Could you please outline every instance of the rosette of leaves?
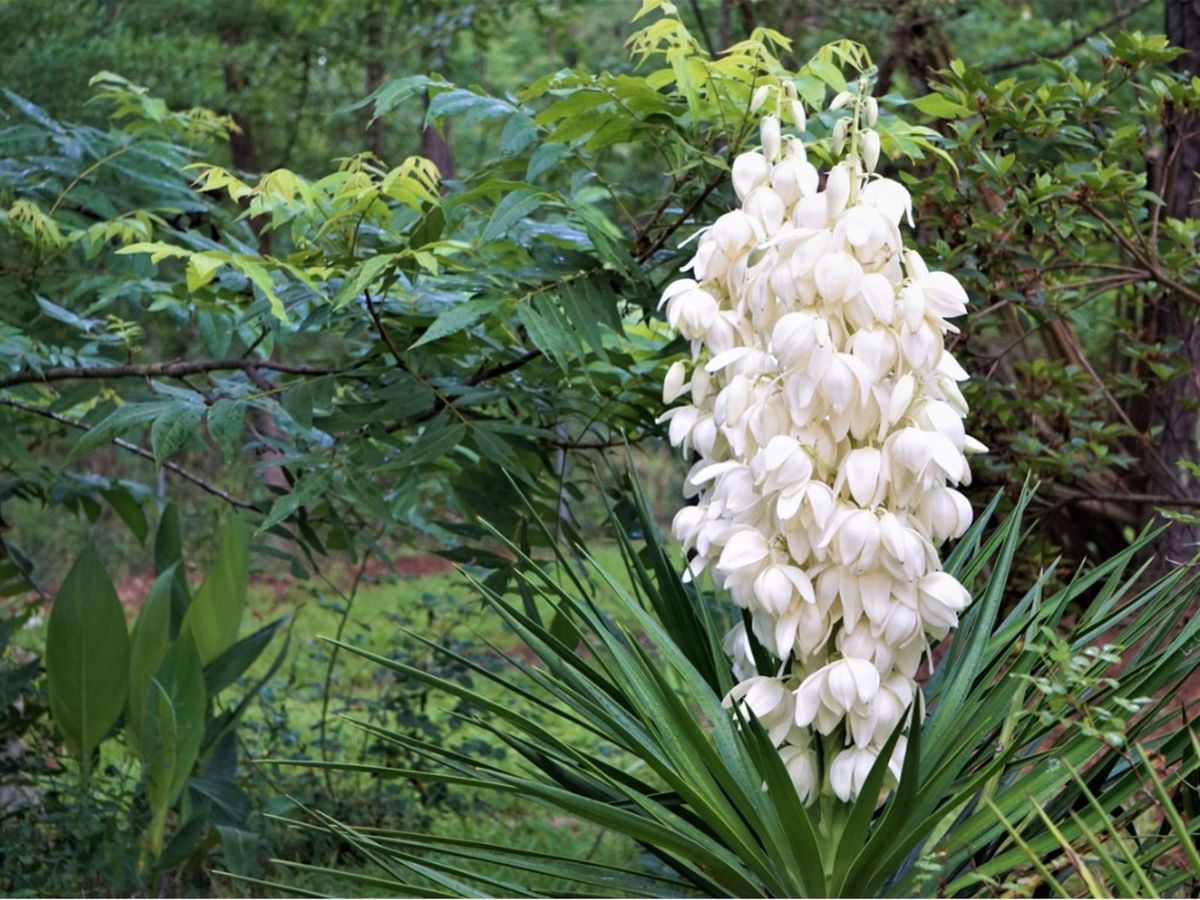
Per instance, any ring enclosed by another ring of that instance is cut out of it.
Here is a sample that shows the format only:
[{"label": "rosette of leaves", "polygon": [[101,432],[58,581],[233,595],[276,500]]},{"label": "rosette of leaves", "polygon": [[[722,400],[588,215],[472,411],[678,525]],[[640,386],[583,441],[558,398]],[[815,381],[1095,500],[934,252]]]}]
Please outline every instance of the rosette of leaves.
[{"label": "rosette of leaves", "polygon": [[[1002,615],[1002,602],[1027,535],[1028,490],[1021,493],[1013,515],[996,523],[994,500],[946,559],[946,567],[978,596],[926,689],[928,717],[911,720],[907,755],[896,792],[876,811],[874,800],[886,774],[886,752],[874,766],[856,803],[802,806],[765,729],[720,705],[734,678],[718,642],[725,626],[720,598],[678,581],[679,562],[657,534],[652,516],[635,484],[630,484],[642,546],[617,524],[627,570],[606,572],[581,549],[538,562],[510,543],[517,589],[509,594],[478,584],[479,592],[537,658],[535,663],[509,652],[506,670],[475,669],[486,688],[466,687],[397,661],[361,654],[405,678],[419,679],[478,710],[473,721],[510,749],[510,761],[480,760],[363,722],[363,729],[420,754],[432,765],[408,771],[366,764],[355,769],[519,797],[628,837],[642,846],[646,856],[615,868],[580,858],[331,820],[318,811],[295,827],[328,829],[374,864],[370,872],[341,873],[349,890],[356,879],[398,894],[537,894],[549,882],[552,892],[672,896],[912,896],[943,889],[950,895],[983,895],[1048,858],[1055,879],[1068,880],[1073,848],[1147,811],[1154,786],[1138,754],[1151,753],[1172,803],[1183,802],[1195,771],[1194,736],[1181,726],[1171,697],[1195,674],[1199,621],[1184,618],[1200,589],[1195,572],[1183,568],[1152,582],[1133,561],[1156,535],[1144,533],[1122,554],[1081,570],[1061,588],[1048,588],[1052,567],[1023,589],[1018,605]],[[1142,829],[1131,857],[1167,868],[1190,829]],[[1063,659],[1038,638],[1052,632],[1063,647],[1094,660],[1086,683],[1063,676]],[[1117,729],[1097,729],[1082,718],[1084,709],[1093,719],[1104,710]],[[579,728],[606,751],[578,745]]]}]

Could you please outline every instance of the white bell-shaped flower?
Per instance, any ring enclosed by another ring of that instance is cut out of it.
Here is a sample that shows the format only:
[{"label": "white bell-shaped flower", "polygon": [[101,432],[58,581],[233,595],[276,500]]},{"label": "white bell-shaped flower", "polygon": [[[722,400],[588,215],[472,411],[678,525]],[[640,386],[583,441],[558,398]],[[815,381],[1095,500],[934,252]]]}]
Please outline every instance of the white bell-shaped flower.
[{"label": "white bell-shaped flower", "polygon": [[[878,103],[851,90],[838,95],[832,146],[835,155],[853,147],[821,177],[795,135],[782,135],[778,116],[761,119],[761,152],[742,153],[732,162],[731,177],[739,205],[702,231],[687,276],[669,285],[661,296],[667,322],[691,342],[691,361],[672,364],[663,383],[664,403],[687,400],[661,416],[673,444],[698,457],[683,485],[695,502],[676,513],[671,532],[691,557],[684,577],[692,581],[705,571],[749,617],[722,641],[737,683],[725,701],[756,717],[770,733],[799,797],[808,804],[823,794],[849,802],[861,791],[877,755],[914,705],[922,712],[915,678],[930,645],[953,629],[971,599],[962,584],[940,568],[939,546],[965,533],[972,519],[970,503],[955,487],[970,484],[969,455],[986,449],[964,429],[968,406],[959,385],[968,376],[947,348],[945,337],[966,310],[969,297],[954,275],[932,269],[915,249],[904,247],[901,228],[913,225],[913,197],[901,183],[873,174],[886,150],[888,128],[877,129]],[[803,132],[806,118],[793,84],[759,86],[753,102],[762,106],[772,96]],[[890,761],[880,801],[897,781],[906,746],[902,736]]]},{"label": "white bell-shaped flower", "polygon": [[770,739],[778,746],[792,728],[794,713],[794,696],[781,679],[755,675],[734,686],[724,702],[727,707],[737,703],[745,711],[753,714],[768,732]]}]

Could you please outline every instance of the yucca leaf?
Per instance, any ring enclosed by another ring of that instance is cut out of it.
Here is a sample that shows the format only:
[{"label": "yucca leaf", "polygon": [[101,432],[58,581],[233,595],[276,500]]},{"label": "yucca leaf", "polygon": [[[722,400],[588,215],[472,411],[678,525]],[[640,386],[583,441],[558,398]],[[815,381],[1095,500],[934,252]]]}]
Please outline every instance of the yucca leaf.
[{"label": "yucca leaf", "polygon": [[1022,514],[1030,499],[1029,491],[1024,489],[1004,527],[1004,540],[983,597],[973,607],[970,627],[961,630],[951,652],[949,661],[945,661],[944,690],[939,692],[937,704],[932,710],[926,725],[925,743],[929,766],[935,764],[942,758],[944,736],[952,733],[955,719],[982,666],[989,635],[1003,599],[1010,569],[1015,558],[1020,536],[1019,525]]},{"label": "yucca leaf", "polygon": [[[332,896],[286,884],[233,873],[219,869],[213,869],[211,874],[217,877],[226,878],[239,883],[265,888],[284,896],[299,896],[326,899]],[[331,872],[330,874],[341,874]]]},{"label": "yucca leaf", "polygon": [[[273,858],[269,861],[274,865],[281,866],[303,872],[326,875],[336,880],[373,887],[386,888],[389,896],[402,896],[418,898],[452,898],[461,895],[444,891],[425,885],[420,886],[404,884],[395,879],[369,875],[364,873],[302,863],[285,859]],[[280,892],[285,896],[294,892],[294,888],[278,885]],[[265,882],[254,882],[260,884]]]},{"label": "yucca leaf", "polygon": [[1042,861],[1041,856],[1037,854],[1024,842],[1018,829],[1014,827],[1006,816],[989,799],[986,804],[999,821],[1001,825],[1014,841],[1025,853],[1027,859],[1041,875],[1044,883],[1052,889],[1057,895],[1065,900],[1070,900],[1070,896]]},{"label": "yucca leaf", "polygon": [[855,861],[865,841],[888,768],[889,762],[896,745],[910,719],[915,723],[917,707],[914,705],[902,716],[873,763],[857,798],[851,805],[841,833],[838,838],[832,871],[839,874],[832,887],[834,896],[845,896],[845,882],[852,872],[851,863]]},{"label": "yucca leaf", "polygon": [[[1064,585],[1052,588],[1057,560],[1004,612],[1019,549],[1029,532],[1021,520],[1030,492],[1022,491],[1014,515],[990,523],[995,501],[961,540],[946,564],[978,596],[926,691],[930,717],[907,722],[908,750],[899,785],[879,813],[874,807],[893,743],[878,756],[858,801],[821,823],[822,804],[802,805],[776,747],[758,722],[721,702],[733,680],[707,602],[693,586],[685,588],[635,484],[632,509],[646,546],[613,521],[626,578],[605,570],[581,545],[568,558],[529,503],[530,520],[554,550],[549,565],[533,560],[526,541],[493,533],[514,557],[515,598],[466,576],[538,663],[489,644],[503,666],[495,671],[414,634],[420,642],[487,681],[486,692],[353,647],[346,649],[469,704],[477,712],[461,718],[512,751],[508,762],[484,760],[364,721],[355,725],[433,767],[431,771],[344,764],[343,769],[498,792],[540,804],[624,836],[646,848],[675,873],[665,882],[639,882],[637,869],[598,870],[585,860],[527,856],[520,850],[339,825],[330,829],[394,868],[388,876],[411,888],[428,883],[448,893],[488,890],[537,893],[528,878],[553,878],[563,894],[618,889],[658,896],[692,889],[706,895],[864,896],[915,893],[938,859],[945,892],[955,894],[1003,884],[1008,872],[1032,864],[1051,890],[1062,890],[1053,870],[1070,846],[1095,886],[1134,887],[1151,894],[1131,860],[1155,859],[1160,837],[1133,848],[1113,835],[1131,822],[1142,799],[1140,767],[1081,726],[1033,714],[1064,662],[1038,648],[1048,640],[1076,655],[1097,639],[1131,648],[1117,682],[1106,682],[1112,662],[1089,665],[1090,686],[1073,699],[1099,714],[1142,695],[1154,697],[1125,728],[1129,742],[1149,742],[1170,767],[1193,749],[1192,737],[1167,728],[1167,697],[1200,663],[1189,650],[1200,624],[1175,625],[1198,591],[1196,576],[1177,574],[1144,586],[1136,561],[1154,535],[1149,531],[1110,560],[1078,570]],[[481,882],[471,866],[500,867],[505,874]],[[593,740],[615,748],[616,760],[594,754]],[[1069,626],[1069,610],[1094,608]],[[1155,887],[1177,878],[1144,874]],[[1014,816],[1040,809],[1014,829]]]}]

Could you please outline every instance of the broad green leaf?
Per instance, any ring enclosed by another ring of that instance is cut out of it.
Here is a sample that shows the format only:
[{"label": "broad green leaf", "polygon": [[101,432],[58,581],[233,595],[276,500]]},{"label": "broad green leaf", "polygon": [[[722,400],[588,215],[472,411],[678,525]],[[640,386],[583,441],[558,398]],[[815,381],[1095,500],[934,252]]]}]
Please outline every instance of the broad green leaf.
[{"label": "broad green leaf", "polygon": [[186,580],[185,568],[182,564],[182,539],[178,507],[173,501],[165,507],[161,515],[155,538],[154,555],[155,574],[159,574],[174,566],[175,572],[171,594],[171,627],[170,634],[172,641],[180,630],[190,599],[190,590]]},{"label": "broad green leaf", "polygon": [[221,535],[218,552],[201,585],[191,600],[184,618],[181,633],[191,633],[202,666],[206,666],[233,645],[237,638],[244,606],[248,574],[248,535],[246,526],[240,517],[233,515],[229,519]]},{"label": "broad green leaf", "polygon": [[430,421],[421,435],[402,455],[398,462],[388,467],[390,469],[402,469],[436,460],[450,452],[465,440],[467,432],[466,426],[460,422],[455,421],[443,414]]},{"label": "broad green leaf", "polygon": [[103,492],[105,498],[113,509],[133,533],[140,543],[144,543],[149,531],[149,527],[142,504],[138,502],[128,488],[117,485]]},{"label": "broad green leaf", "polygon": [[92,547],[87,546],[68,574],[55,598],[48,624],[46,650],[47,679],[51,714],[71,753],[81,765],[86,781],[92,752],[116,722],[125,704],[128,685],[129,640],[122,608],[108,575]]},{"label": "broad green leaf", "polygon": [[552,171],[564,158],[570,156],[570,148],[566,145],[559,143],[548,143],[540,145],[531,155],[525,175],[525,179],[532,182],[544,173]]},{"label": "broad green leaf", "polygon": [[576,354],[580,345],[566,320],[553,301],[543,295],[538,295],[532,301],[520,304],[517,309],[517,318],[525,328],[532,343],[540,350],[553,359],[565,372],[569,358]]},{"label": "broad green leaf", "polygon": [[226,868],[233,873],[241,875],[249,874],[256,866],[256,857],[262,849],[261,839],[252,832],[231,826],[222,825],[215,827],[219,835]]},{"label": "broad green leaf", "polygon": [[207,431],[220,448],[226,459],[233,457],[237,450],[242,435],[247,406],[244,401],[221,398],[209,408],[206,419]]},{"label": "broad green leaf", "polygon": [[417,340],[410,345],[408,349],[414,349],[459,332],[470,327],[497,310],[503,307],[505,301],[495,298],[473,298],[450,306],[437,317]]},{"label": "broad green leaf", "polygon": [[322,496],[328,488],[329,473],[321,469],[311,473],[306,473],[296,481],[291,492],[281,495],[275,500],[263,522],[258,527],[259,532],[265,532],[282,522],[298,510]]},{"label": "broad green leaf", "polygon": [[155,402],[123,404],[81,436],[68,455],[67,462],[72,462],[93,449],[103,446],[124,435],[135,428],[149,423],[170,410],[175,404],[170,402],[156,401]]},{"label": "broad green leaf", "polygon": [[502,154],[510,156],[522,153],[537,138],[538,130],[533,120],[523,112],[516,112],[507,121],[500,135],[500,149]]},{"label": "broad green leaf", "polygon": [[306,380],[301,380],[289,386],[282,394],[281,403],[288,415],[301,427],[307,429],[311,428],[313,424],[314,391],[311,383]]},{"label": "broad green leaf", "polygon": [[151,429],[151,443],[156,465],[161,467],[163,463],[185,446],[194,436],[205,413],[204,407],[195,404],[182,403],[175,404],[155,419]]},{"label": "broad green leaf", "polygon": [[484,244],[491,243],[506,236],[511,228],[544,203],[544,196],[539,190],[532,188],[522,188],[506,194],[498,204],[483,231],[481,239]]},{"label": "broad green leaf", "polygon": [[599,324],[612,318],[611,312],[602,308],[609,299],[600,293],[591,283],[589,279],[583,279],[565,283],[559,293],[559,298],[568,320],[588,345],[598,353],[603,353],[603,336]]},{"label": "broad green leaf", "polygon": [[396,256],[392,254],[382,254],[369,258],[357,265],[345,279],[333,299],[334,308],[341,308],[355,301],[395,262]]},{"label": "broad green leaf", "polygon": [[195,645],[188,633],[184,631],[167,652],[150,682],[143,712],[141,746],[148,803],[151,811],[150,840],[152,852],[156,856],[162,852],[167,813],[184,788],[204,737],[206,700],[203,674]]},{"label": "broad green leaf", "polygon": [[171,616],[172,594],[179,564],[175,563],[161,572],[152,584],[144,600],[133,630],[129,656],[129,687],[125,709],[125,725],[131,747],[140,753],[141,743],[141,731],[145,702],[151,681],[171,643]]},{"label": "broad green leaf", "polygon": [[0,412],[0,449],[9,465],[15,464],[23,469],[33,469],[39,466],[38,461],[31,455],[15,429],[9,416]]},{"label": "broad green leaf", "polygon": [[966,107],[949,99],[945,95],[938,93],[929,93],[911,101],[912,105],[925,114],[939,118],[951,119],[971,115],[973,111]]},{"label": "broad green leaf", "polygon": [[275,634],[288,619],[279,618],[240,640],[206,666],[204,671],[206,691],[209,696],[213,697],[232,684],[255,662]]}]

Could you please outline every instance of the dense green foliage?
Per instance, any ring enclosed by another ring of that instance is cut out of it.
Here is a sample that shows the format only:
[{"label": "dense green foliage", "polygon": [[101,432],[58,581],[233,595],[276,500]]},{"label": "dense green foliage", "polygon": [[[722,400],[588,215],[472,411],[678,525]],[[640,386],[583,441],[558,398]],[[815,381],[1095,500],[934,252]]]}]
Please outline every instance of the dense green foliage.
[{"label": "dense green foliage", "polygon": [[[399,2],[8,1],[0,6],[0,207],[0,649],[0,734],[19,749],[0,789],[0,837],[38,816],[36,839],[58,847],[36,868],[0,870],[0,886],[34,892],[56,860],[91,861],[78,883],[46,882],[55,891],[211,890],[211,868],[327,890],[346,869],[361,892],[876,893],[1177,892],[1196,884],[1194,742],[1163,701],[1194,675],[1195,622],[1174,632],[1194,602],[1193,576],[1139,570],[1155,549],[1179,562],[1194,552],[1195,388],[1199,220],[1179,208],[1180,125],[1200,117],[1200,83],[1162,36],[1155,4],[1113,11],[1067,2],[857,2],[819,11],[785,0],[713,0],[615,9],[582,0]],[[952,561],[981,598],[928,693],[932,712],[900,794],[879,817],[861,807],[824,835],[783,788],[756,725],[732,722],[718,704],[728,685],[709,594],[679,587],[674,552],[653,535],[675,500],[651,509],[632,482],[595,480],[594,464],[631,443],[661,470],[660,387],[666,366],[686,351],[660,320],[658,295],[692,254],[688,237],[730,207],[729,162],[757,139],[752,91],[767,76],[789,80],[810,111],[804,138],[812,156],[828,155],[828,99],[861,74],[880,94],[881,171],[906,168],[922,246],[972,294],[954,349],[970,372],[971,429],[992,449],[976,472],[976,508],[1000,491],[998,514],[961,541]],[[483,605],[440,594],[368,622],[352,613],[365,572],[415,542],[467,567]],[[528,811],[535,800],[624,839],[596,858],[590,830],[561,855],[538,856],[463,830],[435,839],[422,832],[472,809]],[[306,594],[332,618],[324,645],[302,615],[285,645],[280,619],[243,634],[244,593],[252,573],[289,578],[288,609]],[[628,571],[565,555],[602,535],[618,539]],[[333,687],[364,643],[383,674]],[[456,630],[485,610],[496,650]],[[280,760],[248,777],[237,760],[246,747]],[[1142,526],[1164,509],[1186,527],[1149,537]],[[264,865],[268,841],[299,867],[271,874]],[[367,708],[362,735],[335,713]],[[210,574],[193,592],[184,557]],[[680,711],[697,704],[711,730]],[[132,592],[125,576],[154,574]]]}]

